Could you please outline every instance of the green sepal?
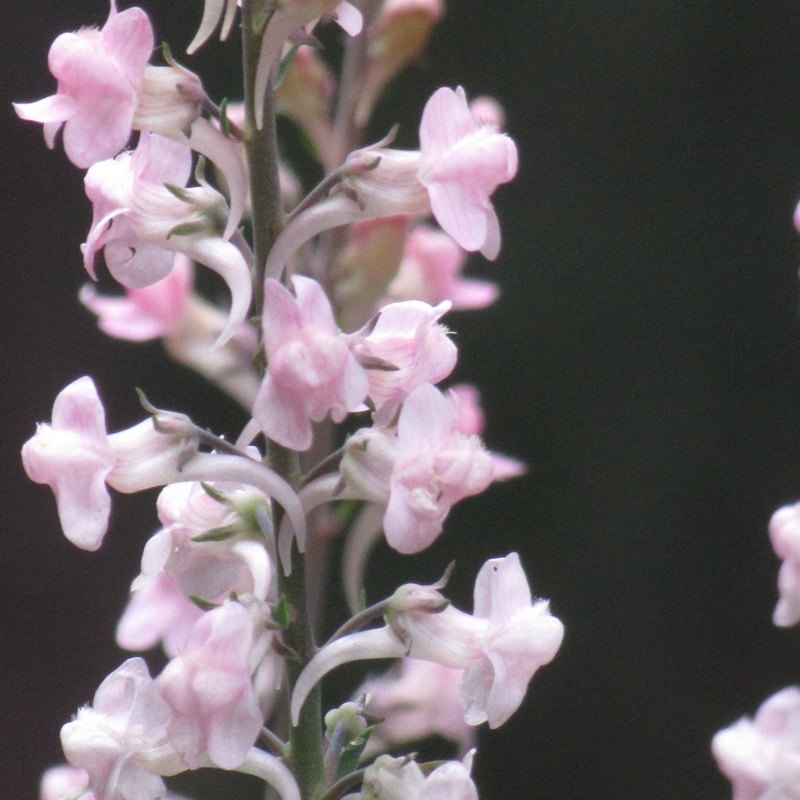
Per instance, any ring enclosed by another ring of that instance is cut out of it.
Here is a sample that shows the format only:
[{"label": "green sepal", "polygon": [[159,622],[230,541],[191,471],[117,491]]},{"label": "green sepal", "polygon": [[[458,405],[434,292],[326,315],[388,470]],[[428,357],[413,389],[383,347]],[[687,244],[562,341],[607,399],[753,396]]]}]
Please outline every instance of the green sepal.
[{"label": "green sepal", "polygon": [[191,199],[186,189],[170,183],[165,183],[164,186],[173,196],[185,203],[190,203]]},{"label": "green sepal", "polygon": [[336,780],[339,780],[357,769],[362,755],[368,741],[376,726],[372,725],[364,729],[360,734],[344,747],[337,767]]},{"label": "green sepal", "polygon": [[361,587],[359,591],[358,600],[358,605],[357,612],[362,612],[366,610],[367,606],[366,595],[366,591],[364,587]]},{"label": "green sepal", "polygon": [[219,120],[221,131],[226,138],[230,138],[231,135],[230,126],[227,114],[228,99],[226,97],[222,99],[219,108]]},{"label": "green sepal", "polygon": [[282,594],[273,609],[272,614],[274,621],[284,630],[289,627],[290,619],[289,609],[285,594]]},{"label": "green sepal", "polygon": [[195,596],[190,596],[188,599],[199,608],[203,611],[209,611],[219,607],[219,604],[207,601]]},{"label": "green sepal", "polygon": [[294,44],[286,55],[281,60],[275,79],[275,88],[277,89],[281,84],[287,74],[296,53],[299,48],[300,44]]},{"label": "green sepal", "polygon": [[214,500],[222,504],[225,504],[227,500],[227,496],[206,482],[201,481],[201,487],[208,496]]},{"label": "green sepal", "polygon": [[174,226],[168,233],[167,238],[168,239],[174,236],[184,236],[191,235],[202,232],[207,227],[202,223],[185,223]]},{"label": "green sepal", "polygon": [[234,526],[214,528],[192,537],[191,541],[196,543],[224,541],[234,536],[238,533],[238,529]]}]

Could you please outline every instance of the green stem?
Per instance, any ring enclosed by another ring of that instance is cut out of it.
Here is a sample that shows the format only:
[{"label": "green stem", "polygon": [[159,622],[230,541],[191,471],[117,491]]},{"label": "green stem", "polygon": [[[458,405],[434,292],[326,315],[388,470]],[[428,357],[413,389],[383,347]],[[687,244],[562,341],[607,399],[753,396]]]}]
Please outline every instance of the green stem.
[{"label": "green stem", "polygon": [[257,130],[255,118],[255,80],[264,26],[273,12],[268,9],[269,3],[264,0],[245,0],[242,7],[243,74],[244,78],[246,148],[249,166],[252,216],[254,260],[253,270],[255,315],[262,314],[264,269],[268,253],[283,226],[283,212],[280,195],[276,130],[275,99],[271,78],[263,102],[264,113],[262,130]]},{"label": "green stem", "polygon": [[[246,109],[246,147],[250,173],[254,260],[253,271],[255,314],[263,314],[263,272],[268,254],[283,226],[283,213],[280,196],[275,116],[275,99],[271,80],[263,101],[263,127],[258,131],[255,119],[255,78],[264,27],[274,11],[269,0],[243,0],[242,9],[243,74]],[[318,688],[306,703],[298,724],[289,733],[289,764],[300,789],[302,800],[318,800],[324,789],[321,695]],[[287,698],[291,695],[297,677],[316,651],[308,608],[304,556],[295,550],[292,555],[292,573],[287,577],[279,567],[279,593],[285,596],[289,612],[289,625],[283,632],[283,642],[299,656],[297,660],[286,658]],[[301,478],[298,454],[269,440],[268,445],[268,465],[296,488]],[[278,506],[275,510],[275,531],[280,529],[282,510]]]}]

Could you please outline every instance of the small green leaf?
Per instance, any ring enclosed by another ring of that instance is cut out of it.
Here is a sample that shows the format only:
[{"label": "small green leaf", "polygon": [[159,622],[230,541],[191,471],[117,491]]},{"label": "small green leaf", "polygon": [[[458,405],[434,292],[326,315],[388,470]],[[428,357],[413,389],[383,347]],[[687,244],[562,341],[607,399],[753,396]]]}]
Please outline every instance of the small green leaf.
[{"label": "small green leaf", "polygon": [[361,757],[368,741],[376,726],[373,725],[366,728],[343,749],[337,769],[336,780],[339,780],[357,769]]}]

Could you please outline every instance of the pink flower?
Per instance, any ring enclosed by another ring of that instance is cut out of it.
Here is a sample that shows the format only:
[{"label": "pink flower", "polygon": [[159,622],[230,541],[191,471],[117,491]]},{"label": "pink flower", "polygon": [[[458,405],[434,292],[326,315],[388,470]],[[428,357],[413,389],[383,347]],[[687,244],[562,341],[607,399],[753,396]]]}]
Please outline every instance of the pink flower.
[{"label": "pink flower", "polygon": [[124,297],[99,296],[91,285],[83,286],[79,298],[87,308],[99,317],[99,328],[110,336],[131,341],[144,341],[169,335],[181,323],[191,292],[193,265],[183,254],[174,254],[173,267],[166,277],[148,286],[140,288],[127,288]]},{"label": "pink flower", "polygon": [[44,123],[44,135],[48,147],[53,148],[56,133],[64,125],[63,141],[66,154],[72,163],[81,168],[86,168],[97,162],[114,156],[124,148],[129,138],[137,102],[137,91],[154,45],[154,37],[150,21],[144,11],[136,7],[117,13],[116,3],[112,0],[110,14],[102,29],[84,28],[74,33],[61,34],[53,43],[49,53],[49,69],[58,82],[57,93],[34,103],[14,104],[17,114],[23,119]]},{"label": "pink flower", "polygon": [[[404,398],[415,388],[425,383],[435,384],[447,377],[456,365],[457,352],[446,327],[437,323],[451,306],[445,301],[434,307],[420,301],[407,301],[386,305],[363,330],[349,337],[351,350],[366,367],[369,380],[369,396],[376,409],[376,423],[384,423],[389,421]],[[395,369],[369,369],[369,362],[391,364]]]},{"label": "pink flower", "polygon": [[712,751],[720,769],[732,783],[733,800],[788,800],[795,797],[800,780],[800,742],[797,733],[800,722],[800,688],[790,687],[775,694],[762,704],[754,719],[743,718],[715,735],[712,742]]},{"label": "pink flower", "polygon": [[253,624],[247,610],[238,603],[230,601],[203,615],[196,624],[181,654],[169,663],[157,680],[159,692],[173,710],[168,730],[171,741],[185,763],[193,769],[201,765],[206,755],[214,764],[225,769],[234,769],[242,763],[255,741],[263,721],[251,679],[253,669],[250,664],[253,641]]},{"label": "pink flower", "polygon": [[486,721],[492,729],[502,725],[520,705],[533,674],[554,658],[563,638],[563,624],[550,614],[548,602],[544,600],[532,602],[530,590],[517,553],[504,558],[492,559],[484,564],[476,579],[474,613],[470,615],[453,608],[439,591],[439,586],[404,585],[397,590],[388,603],[385,627],[348,634],[328,644],[316,654],[298,677],[291,701],[291,714],[295,724],[308,693],[332,669],[351,661],[378,658],[398,658],[406,655],[464,671],[459,682],[459,699],[466,724],[476,725]]},{"label": "pink flower", "polygon": [[778,575],[779,600],[774,611],[773,620],[776,625],[786,627],[796,624],[800,619],[800,503],[781,507],[773,515],[769,524],[769,534],[774,551],[783,561]]},{"label": "pink flower", "polygon": [[440,225],[466,250],[480,250],[489,259],[496,257],[500,248],[500,230],[496,214],[489,198],[498,185],[510,181],[517,172],[517,150],[513,141],[493,127],[478,124],[470,111],[464,90],[459,86],[455,91],[443,86],[430,98],[423,112],[420,128],[420,180],[428,189],[433,213]]},{"label": "pink flower", "polygon": [[383,142],[357,150],[347,156],[341,173],[344,180],[339,191],[296,216],[278,236],[265,265],[266,276],[277,277],[301,245],[325,230],[358,221],[393,215],[423,216],[432,213],[441,227],[466,251],[479,251],[491,261],[499,254],[501,237],[498,219],[489,198],[499,184],[510,181],[517,171],[517,151],[514,142],[491,125],[478,123],[470,112],[463,89],[452,90],[444,86],[434,93],[425,106],[420,125],[420,151],[392,150]]},{"label": "pink flower", "polygon": [[366,770],[364,777],[364,788],[361,796],[377,800],[478,800],[477,790],[470,776],[471,766],[474,751],[470,751],[462,762],[449,761],[436,768],[426,777],[416,762],[407,758],[396,758],[386,755],[380,756]]},{"label": "pink flower", "polygon": [[459,433],[457,411],[453,403],[432,386],[425,384],[412,391],[403,404],[397,426],[397,453],[391,480],[390,492],[384,524],[387,542],[400,553],[415,553],[428,547],[441,532],[444,521],[453,505],[464,498],[482,492],[491,482],[493,470],[491,460],[477,437]]},{"label": "pink flower", "polygon": [[466,667],[460,686],[460,698],[467,723],[475,725],[485,721],[494,729],[505,723],[523,701],[528,684],[536,670],[554,658],[560,646],[564,631],[562,623],[550,614],[548,601],[542,600],[532,602],[530,589],[518,555],[512,552],[508,557],[488,560],[477,575],[474,592],[474,617],[488,620],[488,627],[481,640],[482,657]]},{"label": "pink flower", "polygon": [[182,593],[176,582],[160,572],[149,582],[133,591],[117,626],[116,641],[121,648],[132,651],[146,651],[162,641],[164,652],[170,657],[176,657],[183,648],[193,627],[203,612]]},{"label": "pink flower", "polygon": [[265,599],[271,581],[272,567],[265,548],[255,536],[261,537],[261,532],[252,528],[252,517],[260,506],[266,513],[267,501],[260,493],[240,485],[217,485],[213,487],[227,496],[225,504],[211,497],[198,482],[182,482],[168,485],[162,490],[158,502],[159,516],[165,527],[148,540],[142,556],[141,573],[132,583],[132,590],[137,591],[162,574],[176,581],[184,596],[213,602],[233,591],[254,594],[260,599]]},{"label": "pink flower", "polygon": [[67,793],[79,791],[85,800],[94,800],[94,796],[87,790],[89,778],[88,774],[85,770],[67,765],[61,765],[47,769],[41,778],[40,785],[39,800],[62,800]]},{"label": "pink flower", "polygon": [[94,278],[94,259],[103,248],[107,267],[114,278],[129,288],[146,287],[164,278],[173,267],[174,252],[179,252],[217,272],[230,287],[232,303],[228,324],[220,336],[219,343],[223,344],[233,336],[248,314],[251,296],[251,280],[248,266],[242,253],[222,235],[222,221],[227,215],[227,206],[221,195],[207,185],[185,189],[191,169],[191,152],[187,146],[155,134],[143,133],[136,151],[123,153],[118,158],[93,165],[85,177],[87,195],[93,204],[92,226],[82,250],[87,271]]},{"label": "pink flower", "polygon": [[27,441],[22,450],[23,465],[29,478],[37,483],[49,485],[55,494],[60,521],[65,535],[75,546],[92,551],[98,549],[106,532],[110,510],[110,500],[105,481],[114,465],[114,457],[106,432],[104,409],[92,380],[87,376],[70,384],[57,395],[53,408],[51,424],[40,424],[34,437]]},{"label": "pink flower", "polygon": [[[485,422],[483,411],[480,404],[480,394],[474,386],[466,384],[459,384],[449,388],[448,392],[458,401],[458,425],[460,432],[466,435],[475,435],[482,436]],[[523,475],[527,469],[526,464],[520,460],[491,451],[488,452],[493,464],[493,480],[502,481]]]},{"label": "pink flower", "polygon": [[421,224],[412,230],[406,242],[404,256],[397,275],[388,287],[388,296],[400,300],[421,300],[434,305],[448,299],[455,310],[484,308],[494,302],[499,294],[499,287],[493,282],[462,278],[460,274],[466,262],[466,253],[452,238],[443,232]]},{"label": "pink flower", "polygon": [[263,325],[267,364],[267,372],[253,407],[253,416],[266,435],[284,446],[297,450],[307,450],[312,444],[311,421],[320,422],[329,412],[334,422],[341,422],[347,413],[359,409],[367,393],[368,385],[367,376],[348,347],[344,336],[336,325],[328,299],[320,286],[310,278],[295,276],[293,280],[296,297],[276,281],[268,279],[265,285]]},{"label": "pink flower", "polygon": [[458,696],[458,685],[464,670],[414,658],[405,658],[395,669],[379,677],[367,680],[355,694],[370,696],[369,711],[383,718],[370,739],[371,751],[376,744],[382,752],[396,745],[419,740],[435,734],[459,743],[470,740],[470,728],[465,722]]},{"label": "pink flower", "polygon": [[125,662],[102,682],[94,697],[93,706],[81,708],[75,719],[61,728],[61,740],[68,763],[85,770],[89,776],[89,788],[100,800],[156,800],[165,796],[165,786],[160,776],[177,774],[185,769],[169,741],[166,731],[170,715],[169,706],[159,695],[145,663],[141,658],[132,658]]}]

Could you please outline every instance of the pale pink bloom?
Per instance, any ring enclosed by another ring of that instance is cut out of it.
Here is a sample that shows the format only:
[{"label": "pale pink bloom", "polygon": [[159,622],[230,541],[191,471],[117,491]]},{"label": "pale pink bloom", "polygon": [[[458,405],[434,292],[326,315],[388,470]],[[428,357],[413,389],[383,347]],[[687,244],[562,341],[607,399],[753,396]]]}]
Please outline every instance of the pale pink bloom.
[{"label": "pale pink bloom", "polygon": [[169,482],[177,473],[177,460],[186,446],[180,437],[155,432],[151,419],[133,428],[109,436],[106,431],[104,410],[92,380],[83,376],[59,393],[54,404],[51,425],[40,424],[35,435],[22,447],[22,460],[27,474],[35,482],[49,485],[55,494],[64,535],[81,549],[97,550],[106,532],[110,511],[110,500],[106,483],[119,491],[132,492]]},{"label": "pale pink bloom", "polygon": [[298,678],[291,702],[292,718],[295,722],[309,692],[331,670],[350,661],[377,658],[398,658],[406,655],[464,671],[459,682],[459,700],[467,725],[476,725],[486,721],[492,729],[502,725],[522,703],[529,682],[536,670],[553,659],[563,638],[563,624],[550,614],[547,600],[532,602],[530,590],[517,553],[487,561],[476,578],[474,614],[469,615],[452,607],[435,586],[404,585],[397,590],[391,599],[385,628],[357,632],[334,640],[315,655]]},{"label": "pale pink bloom", "polygon": [[107,528],[110,501],[105,484],[123,493],[132,493],[175,482],[229,480],[246,484],[277,500],[285,510],[299,536],[305,535],[305,516],[296,493],[282,478],[255,460],[229,455],[197,453],[196,427],[189,418],[177,413],[157,411],[155,415],[130,428],[110,435],[106,433],[104,411],[91,378],[82,378],[62,390],[55,402],[52,425],[39,425],[35,435],[22,448],[23,465],[33,481],[50,485],[55,494],[65,535],[79,547],[95,551],[100,545]]},{"label": "pale pink bloom", "polygon": [[[437,323],[450,307],[450,303],[445,301],[434,307],[419,301],[412,300],[386,305],[365,328],[349,337],[351,350],[366,368],[369,381],[369,396],[376,410],[376,422],[381,423],[390,421],[400,403],[414,389],[422,384],[435,384],[447,377],[456,365],[457,351],[446,327]],[[370,362],[391,365],[394,369],[369,369]]]},{"label": "pale pink bloom", "polygon": [[[460,432],[466,435],[482,435],[485,424],[484,414],[480,404],[480,394],[474,386],[466,384],[460,384],[449,388],[448,392],[458,401],[458,425]],[[526,464],[520,460],[492,451],[488,451],[493,463],[493,480],[501,481],[523,475],[527,470]]]},{"label": "pale pink bloom", "polygon": [[491,483],[494,467],[478,436],[462,434],[458,428],[458,410],[455,402],[428,384],[423,384],[412,391],[402,405],[398,419],[396,436],[387,428],[363,429],[348,439],[340,470],[352,495],[387,507],[383,526],[388,544],[399,552],[408,554],[418,552],[429,546],[442,531],[444,521],[453,505],[465,497],[480,493]]},{"label": "pale pink bloom", "polygon": [[73,797],[80,797],[84,800],[95,800],[94,796],[88,789],[89,776],[85,770],[68,765],[60,765],[46,770],[42,776],[40,783],[39,800],[60,800],[68,794]]},{"label": "pale pink bloom", "polygon": [[104,409],[92,379],[83,377],[64,388],[57,396],[53,408],[51,424],[38,424],[36,434],[22,447],[22,462],[28,477],[36,483],[48,484],[54,492],[58,508],[59,517],[65,536],[75,545],[86,550],[97,550],[106,532],[110,510],[110,499],[106,486],[106,479],[114,465],[114,457],[106,432]]},{"label": "pale pink bloom", "polygon": [[179,588],[176,581],[159,572],[152,580],[133,591],[117,626],[116,635],[117,644],[126,650],[137,651],[149,650],[160,642],[166,654],[171,658],[177,656],[183,648],[194,625],[203,613]]},{"label": "pale pink bloom", "polygon": [[800,784],[800,688],[789,687],[772,696],[762,704],[754,719],[744,718],[717,733],[712,740],[712,751],[723,774],[732,782],[733,800],[791,800],[797,796],[797,788]]},{"label": "pale pink bloom", "polygon": [[487,560],[476,578],[473,613],[476,618],[488,620],[488,627],[481,641],[482,657],[467,667],[460,683],[460,698],[467,723],[475,725],[487,720],[490,728],[496,728],[505,723],[523,701],[528,684],[536,670],[554,658],[560,646],[564,631],[562,623],[549,613],[549,603],[543,599],[532,602],[530,589],[518,555],[512,552],[508,557]]},{"label": "pale pink bloom", "polygon": [[319,422],[329,414],[335,422],[341,422],[347,413],[360,408],[367,393],[368,383],[365,372],[347,346],[346,339],[337,326],[328,299],[319,284],[309,278],[298,276],[293,279],[296,297],[272,278],[265,282],[263,325],[267,371],[253,408],[253,417],[267,436],[286,447],[302,451],[311,447],[313,437],[311,421]]},{"label": "pale pink bloom", "polygon": [[478,800],[477,790],[470,776],[472,760],[475,751],[470,751],[462,762],[456,761],[449,761],[436,768],[426,777],[416,762],[407,757],[397,758],[386,755],[380,756],[366,770],[364,777],[364,786],[361,797],[371,800]]},{"label": "pale pink bloom", "polygon": [[163,279],[142,288],[126,288],[125,296],[106,296],[98,294],[91,285],[83,286],[79,299],[88,309],[98,316],[100,329],[110,336],[131,341],[143,341],[168,336],[181,324],[191,293],[193,268],[190,261],[183,254],[173,254],[173,268]]},{"label": "pale pink bloom", "polygon": [[145,12],[136,7],[117,13],[116,3],[112,0],[110,14],[102,29],[84,28],[74,33],[61,34],[52,44],[48,58],[50,70],[58,82],[57,94],[32,103],[14,105],[17,114],[24,119],[44,123],[44,135],[48,147],[53,148],[56,133],[64,125],[63,141],[66,154],[77,167],[86,168],[97,162],[114,156],[124,148],[130,136],[139,86],[154,45],[153,28]]},{"label": "pale pink bloom", "polygon": [[420,179],[430,194],[432,212],[442,228],[467,250],[479,250],[489,259],[495,258],[500,251],[500,231],[498,219],[489,198],[498,185],[510,181],[516,174],[518,162],[516,146],[513,141],[490,125],[480,125],[469,110],[464,90],[460,86],[455,91],[443,86],[434,93],[424,109],[420,127]]},{"label": "pale pink bloom", "polygon": [[[248,315],[251,296],[251,281],[248,266],[242,253],[222,236],[221,222],[227,215],[227,206],[221,195],[207,185],[185,189],[191,169],[191,151],[184,145],[154,134],[143,133],[136,151],[124,153],[115,159],[96,163],[87,173],[85,180],[87,195],[93,204],[93,218],[90,232],[82,249],[86,269],[93,278],[96,253],[103,249],[108,270],[117,281],[130,288],[146,287],[166,277],[173,265],[173,253],[179,252],[217,272],[231,289],[232,303],[228,325],[219,338],[220,345],[229,340]],[[178,196],[166,188],[165,183],[176,188]]]},{"label": "pale pink bloom", "polygon": [[400,300],[421,300],[434,305],[448,299],[455,310],[484,308],[494,302],[499,294],[499,287],[494,282],[462,278],[461,272],[466,262],[466,253],[449,235],[428,226],[422,225],[412,230],[406,242],[404,256],[397,275],[388,287],[388,296]]},{"label": "pale pink bloom", "polygon": [[773,514],[769,524],[769,533],[774,551],[783,560],[778,577],[778,585],[780,597],[773,614],[773,620],[776,625],[785,627],[793,625],[800,621],[800,502],[782,507]]},{"label": "pale pink bloom", "polygon": [[221,606],[204,614],[196,624],[180,655],[169,663],[157,680],[159,692],[171,707],[172,715],[168,728],[170,739],[186,765],[193,769],[202,765],[206,756],[216,765],[225,769],[234,769],[242,763],[257,738],[263,720],[252,682],[251,652],[253,647],[253,623],[247,610],[237,602],[228,601]]},{"label": "pale pink bloom", "polygon": [[263,107],[270,74],[283,51],[284,43],[300,30],[312,25],[321,15],[331,16],[347,34],[354,36],[361,32],[362,18],[360,11],[352,4],[346,0],[287,0],[276,7],[264,30],[255,80],[255,110],[256,122],[259,129],[263,126]]},{"label": "pale pink bloom", "polygon": [[471,740],[471,728],[466,724],[459,701],[458,685],[464,670],[414,658],[406,658],[394,669],[379,677],[368,679],[356,692],[357,697],[368,694],[370,698],[368,710],[384,719],[370,738],[369,747],[374,752],[376,748],[383,751],[398,745],[423,739],[435,733],[458,744]]},{"label": "pale pink bloom", "polygon": [[404,151],[387,148],[383,142],[349,154],[341,171],[346,177],[339,191],[301,213],[287,225],[277,239],[267,259],[265,270],[268,276],[278,277],[299,247],[316,235],[331,228],[377,217],[395,215],[423,216],[432,213],[439,225],[465,250],[478,251],[492,261],[499,255],[501,240],[499,222],[489,198],[497,186],[513,179],[517,169],[517,150],[513,141],[490,125],[479,125],[470,112],[463,89],[453,90],[442,86],[427,102],[420,121],[420,151]]},{"label": "pale pink bloom", "polygon": [[390,492],[384,524],[387,542],[400,553],[415,553],[428,547],[442,531],[443,523],[453,505],[464,498],[482,492],[492,480],[493,469],[491,460],[478,437],[463,435],[458,429],[457,409],[454,403],[432,386],[425,384],[410,392],[400,411],[397,429],[397,453],[391,479]]},{"label": "pale pink bloom", "polygon": [[[265,599],[271,580],[272,570],[270,561],[262,542],[256,539],[246,520],[233,508],[237,505],[253,514],[257,506],[267,507],[267,499],[251,489],[240,486],[217,485],[213,488],[228,495],[229,503],[223,504],[210,496],[198,482],[168,484],[161,492],[158,502],[159,516],[165,527],[148,540],[142,556],[141,573],[132,584],[133,592],[145,586],[162,573],[176,582],[184,596],[212,602],[233,592],[254,594],[261,599]],[[218,541],[212,539],[216,532],[225,537]]]},{"label": "pale pink bloom", "polygon": [[177,774],[185,769],[167,736],[167,727],[170,717],[170,708],[160,696],[142,658],[132,658],[125,662],[102,682],[95,695],[92,706],[80,709],[75,719],[61,728],[61,742],[69,764],[86,770],[89,776],[89,788],[99,800],[156,800],[165,796],[165,786],[160,776]]}]

